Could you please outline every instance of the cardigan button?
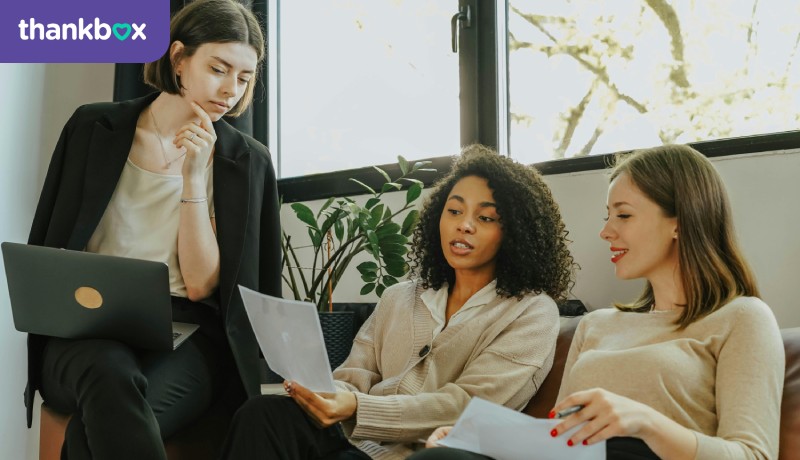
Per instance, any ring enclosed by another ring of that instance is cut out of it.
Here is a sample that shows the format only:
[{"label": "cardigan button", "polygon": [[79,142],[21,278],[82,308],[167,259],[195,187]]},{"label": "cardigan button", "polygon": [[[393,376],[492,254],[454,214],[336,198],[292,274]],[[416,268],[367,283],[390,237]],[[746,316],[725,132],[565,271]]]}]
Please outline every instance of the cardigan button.
[{"label": "cardigan button", "polygon": [[419,353],[419,357],[423,357],[427,355],[430,350],[430,346],[429,345],[425,345],[420,351]]}]

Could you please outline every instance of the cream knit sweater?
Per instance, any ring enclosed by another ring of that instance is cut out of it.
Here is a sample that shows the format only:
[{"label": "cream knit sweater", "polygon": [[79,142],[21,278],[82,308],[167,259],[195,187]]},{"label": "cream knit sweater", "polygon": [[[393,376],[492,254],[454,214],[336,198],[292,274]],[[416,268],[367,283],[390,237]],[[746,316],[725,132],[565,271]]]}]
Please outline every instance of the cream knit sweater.
[{"label": "cream knit sweater", "polygon": [[740,297],[678,332],[674,323],[680,312],[646,314],[604,308],[590,313],[579,324],[570,348],[558,400],[576,391],[599,387],[648,405],[685,427],[694,431],[698,442],[696,458],[700,460],[749,459],[777,459],[781,401],[785,367],[784,348],[775,318],[768,306],[758,298]]},{"label": "cream knit sweater", "polygon": [[522,299],[495,297],[481,314],[464,322],[448,326],[432,341],[432,332],[436,325],[429,311],[420,299],[422,289],[416,282],[410,281],[393,286],[386,290],[372,315],[358,333],[349,357],[333,374],[340,388],[355,392],[358,403],[356,416],[342,424],[352,443],[375,459],[403,459],[421,446],[416,440],[426,437],[437,427],[454,423],[472,397],[476,396],[520,410],[534,394],[552,366],[559,325],[558,310],[553,300],[546,295],[529,295]]}]

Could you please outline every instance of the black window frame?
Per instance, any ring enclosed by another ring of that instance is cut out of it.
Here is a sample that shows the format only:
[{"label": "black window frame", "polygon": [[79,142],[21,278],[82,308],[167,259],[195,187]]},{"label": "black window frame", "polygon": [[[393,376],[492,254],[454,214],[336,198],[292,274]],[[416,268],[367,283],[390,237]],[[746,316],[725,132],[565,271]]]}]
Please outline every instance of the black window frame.
[{"label": "black window frame", "polygon": [[[284,203],[308,201],[327,198],[331,196],[355,196],[364,194],[363,188],[348,179],[354,178],[374,188],[380,188],[384,179],[371,167],[360,168],[282,179],[278,180],[278,189]],[[800,131],[783,132],[692,143],[688,144],[709,158],[726,156],[795,149],[800,148]],[[574,158],[552,160],[533,164],[543,175],[552,175],[606,169],[611,165],[615,156],[633,151],[632,150]],[[417,178],[429,186],[449,172],[454,156],[429,158],[437,173],[421,173]],[[393,176],[399,175],[400,171],[397,164],[377,165]]]}]

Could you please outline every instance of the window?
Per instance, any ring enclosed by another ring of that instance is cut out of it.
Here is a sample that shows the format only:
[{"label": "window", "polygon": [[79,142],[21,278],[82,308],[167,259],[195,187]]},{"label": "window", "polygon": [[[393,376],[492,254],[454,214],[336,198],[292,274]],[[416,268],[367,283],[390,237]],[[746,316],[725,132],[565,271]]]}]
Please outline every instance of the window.
[{"label": "window", "polygon": [[[545,174],[605,167],[603,154],[668,143],[690,143],[709,156],[800,147],[800,27],[800,3],[793,0],[734,2],[726,0],[647,0],[639,2],[556,0],[541,2],[518,0],[312,0],[305,2],[270,0],[270,147],[277,155],[281,191],[289,201],[358,193],[359,187],[345,180],[353,176],[369,184],[374,172],[369,166],[395,163],[398,153],[409,159],[437,158],[436,168],[444,172],[461,145],[481,141],[525,163],[536,163]],[[459,31],[459,54],[451,52],[451,17],[470,9],[470,26]]]},{"label": "window", "polygon": [[271,149],[279,154],[278,177],[291,177],[395,162],[398,154],[414,159],[452,155],[459,150],[459,78],[458,55],[452,52],[450,45],[450,19],[457,8],[457,2],[450,0],[385,1],[367,0],[334,1],[328,0],[285,1],[273,0],[271,4],[272,34],[268,53],[274,84],[270,84],[274,127],[271,131]]},{"label": "window", "polygon": [[735,2],[724,0],[688,1],[647,0],[643,2],[594,2],[561,0],[544,2],[510,1],[508,6],[509,118],[511,155],[521,161],[535,162],[619,151],[665,143],[686,143],[793,130],[800,124],[800,21],[800,5],[795,0]]}]

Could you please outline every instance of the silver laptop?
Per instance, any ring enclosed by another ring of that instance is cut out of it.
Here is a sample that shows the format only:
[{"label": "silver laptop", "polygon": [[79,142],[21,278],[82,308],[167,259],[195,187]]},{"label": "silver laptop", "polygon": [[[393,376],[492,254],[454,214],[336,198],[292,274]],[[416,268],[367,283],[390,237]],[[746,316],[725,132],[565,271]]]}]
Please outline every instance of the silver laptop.
[{"label": "silver laptop", "polygon": [[194,324],[172,322],[172,316],[168,268],[164,263],[7,242],[2,242],[2,250],[15,329],[24,332],[73,339],[114,339],[138,348],[157,350],[174,350],[200,327]]}]

